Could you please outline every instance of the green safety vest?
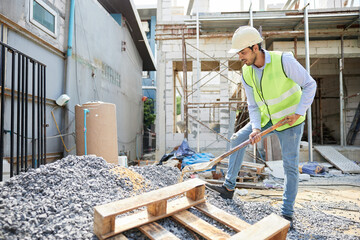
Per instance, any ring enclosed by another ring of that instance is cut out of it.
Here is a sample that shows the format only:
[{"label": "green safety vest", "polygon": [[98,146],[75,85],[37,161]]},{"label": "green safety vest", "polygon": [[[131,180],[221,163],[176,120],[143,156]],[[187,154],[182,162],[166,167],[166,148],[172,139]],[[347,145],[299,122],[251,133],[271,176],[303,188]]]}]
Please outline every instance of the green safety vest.
[{"label": "green safety vest", "polygon": [[[274,125],[288,115],[294,114],[300,101],[302,91],[299,85],[289,78],[288,78],[284,72],[282,64],[282,53],[269,51],[271,58],[271,62],[266,65],[263,71],[262,78],[259,85],[256,82],[256,74],[254,70],[251,66],[243,65],[242,70],[244,80],[253,90],[255,100],[261,112],[261,127],[263,127],[270,121]],[[305,119],[305,115],[300,117],[292,126],[286,124],[276,129],[278,132],[301,124]]]}]

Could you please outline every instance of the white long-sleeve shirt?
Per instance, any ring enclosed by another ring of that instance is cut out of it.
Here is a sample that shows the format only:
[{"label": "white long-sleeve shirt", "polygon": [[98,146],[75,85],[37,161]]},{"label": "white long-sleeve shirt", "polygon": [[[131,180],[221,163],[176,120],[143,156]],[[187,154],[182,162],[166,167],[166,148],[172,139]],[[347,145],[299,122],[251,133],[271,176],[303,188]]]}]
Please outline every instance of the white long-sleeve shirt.
[{"label": "white long-sleeve shirt", "polygon": [[[302,93],[300,101],[295,112],[295,113],[300,115],[304,115],[312,103],[315,95],[316,89],[316,82],[298,61],[294,57],[291,52],[283,52],[282,62],[285,74],[302,88]],[[243,85],[246,93],[250,119],[253,128],[261,129],[261,117],[259,108],[255,101],[252,87],[246,84],[243,78],[242,79]],[[263,71],[266,65],[271,62],[271,57],[268,51],[264,50],[265,56],[265,63],[263,67],[259,68],[254,65],[251,66],[254,70],[257,79],[257,81],[261,81]]]}]

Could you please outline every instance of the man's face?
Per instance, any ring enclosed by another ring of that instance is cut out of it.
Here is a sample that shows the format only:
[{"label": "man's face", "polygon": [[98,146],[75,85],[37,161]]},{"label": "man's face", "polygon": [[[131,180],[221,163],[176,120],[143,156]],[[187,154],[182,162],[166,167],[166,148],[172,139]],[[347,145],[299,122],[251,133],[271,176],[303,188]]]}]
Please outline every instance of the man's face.
[{"label": "man's face", "polygon": [[248,48],[243,49],[242,51],[238,52],[239,58],[239,59],[247,65],[250,66],[254,63],[256,59],[256,55],[255,52],[248,47]]}]

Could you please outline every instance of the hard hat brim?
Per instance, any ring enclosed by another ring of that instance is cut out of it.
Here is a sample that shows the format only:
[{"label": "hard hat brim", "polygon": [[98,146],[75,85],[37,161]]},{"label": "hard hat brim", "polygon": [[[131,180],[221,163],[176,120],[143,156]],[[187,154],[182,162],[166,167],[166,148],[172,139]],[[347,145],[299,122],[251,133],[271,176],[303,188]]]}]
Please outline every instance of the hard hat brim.
[{"label": "hard hat brim", "polygon": [[236,49],[231,49],[227,52],[231,54],[232,53],[237,53],[241,51],[242,50]]}]

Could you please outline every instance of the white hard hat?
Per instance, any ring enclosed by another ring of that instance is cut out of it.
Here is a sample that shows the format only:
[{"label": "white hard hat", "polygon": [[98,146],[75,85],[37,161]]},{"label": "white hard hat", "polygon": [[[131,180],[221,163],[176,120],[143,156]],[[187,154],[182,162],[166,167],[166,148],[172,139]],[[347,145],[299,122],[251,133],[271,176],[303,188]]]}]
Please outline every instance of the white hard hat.
[{"label": "white hard hat", "polygon": [[232,39],[232,44],[231,48],[228,53],[236,53],[246,48],[262,42],[263,40],[259,33],[254,27],[248,26],[240,26],[234,33]]}]

